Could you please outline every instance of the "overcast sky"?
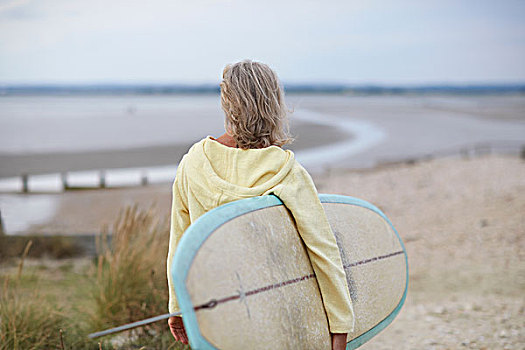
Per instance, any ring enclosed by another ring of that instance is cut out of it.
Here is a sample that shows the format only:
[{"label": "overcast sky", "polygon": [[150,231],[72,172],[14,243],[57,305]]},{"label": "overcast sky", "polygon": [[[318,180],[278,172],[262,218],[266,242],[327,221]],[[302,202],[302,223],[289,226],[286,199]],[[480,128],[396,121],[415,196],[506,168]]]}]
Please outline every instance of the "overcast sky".
[{"label": "overcast sky", "polygon": [[489,82],[525,82],[525,0],[467,0],[409,1],[405,0],[313,1],[264,0],[259,1],[149,0],[0,0],[0,83],[216,83],[219,79],[224,65],[244,58],[260,60],[275,68],[284,82],[382,83],[387,84]]}]

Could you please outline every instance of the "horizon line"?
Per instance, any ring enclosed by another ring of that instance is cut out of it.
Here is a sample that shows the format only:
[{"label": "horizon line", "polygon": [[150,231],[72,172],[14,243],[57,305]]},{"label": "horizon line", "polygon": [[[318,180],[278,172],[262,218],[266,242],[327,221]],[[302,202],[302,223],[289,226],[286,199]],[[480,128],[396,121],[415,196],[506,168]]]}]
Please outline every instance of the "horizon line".
[{"label": "horizon line", "polygon": [[[525,86],[525,80],[521,81],[504,81],[506,80],[494,81],[489,80],[481,81],[466,80],[464,81],[438,81],[432,82],[428,81],[414,82],[376,82],[372,81],[354,82],[322,81],[281,81],[282,85],[287,86],[341,86],[353,88],[373,86],[384,87],[399,87],[403,88],[424,87],[438,87],[449,86],[453,87],[470,86]],[[44,81],[40,82],[36,81],[21,82],[9,81],[0,82],[0,88],[21,87],[134,87],[149,86],[153,87],[157,86],[192,87],[203,87],[218,86],[221,81],[211,82],[172,82],[168,81],[164,82],[160,81],[104,81],[80,81],[74,82]]]},{"label": "horizon line", "polygon": [[[219,83],[196,83],[192,84],[182,83],[76,83],[62,83],[20,84],[4,85],[0,83],[0,96],[15,95],[76,95],[87,94],[91,95],[110,94],[145,94],[149,95],[158,94],[187,94],[220,93]],[[329,93],[352,94],[394,94],[427,93],[479,94],[497,93],[525,93],[525,83],[455,83],[398,85],[368,83],[364,84],[330,83],[283,83],[285,93]]]}]

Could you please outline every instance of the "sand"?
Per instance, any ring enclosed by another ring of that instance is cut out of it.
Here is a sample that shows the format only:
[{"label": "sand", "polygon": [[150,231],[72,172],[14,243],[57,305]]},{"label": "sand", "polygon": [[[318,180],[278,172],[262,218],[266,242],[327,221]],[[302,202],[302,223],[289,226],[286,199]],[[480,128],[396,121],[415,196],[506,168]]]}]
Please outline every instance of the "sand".
[{"label": "sand", "polygon": [[[449,158],[411,164],[396,164],[368,170],[331,170],[313,177],[320,192],[350,195],[367,200],[375,204],[389,216],[405,242],[409,258],[410,276],[409,292],[405,306],[391,325],[362,348],[373,349],[523,349],[525,341],[525,161],[517,157],[491,155],[471,159]],[[137,203],[145,208],[155,203],[160,215],[167,215],[170,203],[170,185],[122,189],[70,192],[63,194],[56,216],[47,223],[30,228],[35,232],[50,233],[96,232],[102,223],[111,223],[123,205]]]},{"label": "sand", "polygon": [[362,173],[335,171],[317,180],[320,192],[347,194],[366,199],[380,207],[391,219],[405,242],[409,258],[410,278],[409,292],[405,306],[394,323],[367,344],[364,349],[524,349],[525,342],[525,162],[519,159],[493,156],[469,160],[447,159],[412,165],[399,165]]}]

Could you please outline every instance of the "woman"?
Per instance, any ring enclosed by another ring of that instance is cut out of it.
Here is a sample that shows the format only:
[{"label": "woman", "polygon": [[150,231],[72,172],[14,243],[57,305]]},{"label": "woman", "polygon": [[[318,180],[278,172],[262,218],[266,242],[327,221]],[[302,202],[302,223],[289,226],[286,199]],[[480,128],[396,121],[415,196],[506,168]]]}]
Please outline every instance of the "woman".
[{"label": "woman", "polygon": [[[169,293],[169,313],[177,312],[178,308],[171,279],[171,263],[177,244],[186,228],[200,216],[213,208],[232,201],[250,197],[272,194],[277,195],[293,215],[300,234],[305,244],[317,278],[329,323],[333,349],[345,349],[347,333],[353,330],[354,320],[353,310],[345,275],[338,249],[312,179],[306,171],[294,158],[293,152],[280,147],[292,141],[288,134],[287,112],[282,89],[276,74],[265,64],[246,60],[225,67],[221,87],[221,103],[225,116],[226,133],[216,139],[210,136],[193,145],[180,162],[174,182],[169,253],[167,258]],[[181,317],[172,317],[167,322],[176,341],[188,342]]]}]

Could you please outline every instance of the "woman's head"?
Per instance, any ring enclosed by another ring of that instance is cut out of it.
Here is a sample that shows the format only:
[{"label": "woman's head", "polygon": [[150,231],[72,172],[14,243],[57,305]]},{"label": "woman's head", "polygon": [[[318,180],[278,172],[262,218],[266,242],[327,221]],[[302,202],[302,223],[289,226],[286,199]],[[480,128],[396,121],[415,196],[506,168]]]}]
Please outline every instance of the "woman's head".
[{"label": "woman's head", "polygon": [[236,141],[240,148],[260,148],[275,145],[281,146],[291,142],[293,138],[289,136],[287,116],[287,110],[284,100],[283,91],[276,73],[269,67],[263,63],[246,60],[228,65],[223,70],[223,80],[220,85],[221,89],[221,104],[226,116],[226,129]]}]

